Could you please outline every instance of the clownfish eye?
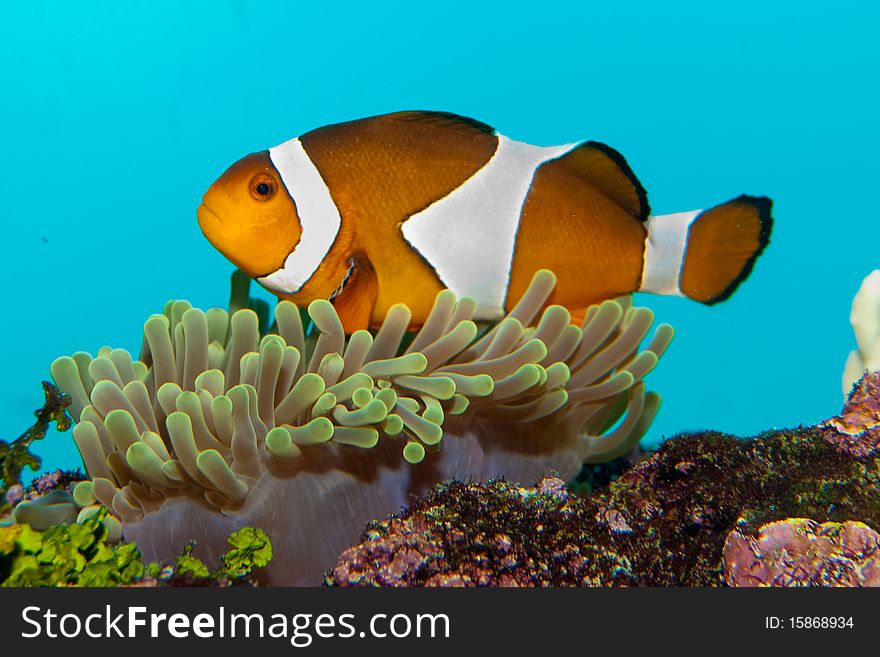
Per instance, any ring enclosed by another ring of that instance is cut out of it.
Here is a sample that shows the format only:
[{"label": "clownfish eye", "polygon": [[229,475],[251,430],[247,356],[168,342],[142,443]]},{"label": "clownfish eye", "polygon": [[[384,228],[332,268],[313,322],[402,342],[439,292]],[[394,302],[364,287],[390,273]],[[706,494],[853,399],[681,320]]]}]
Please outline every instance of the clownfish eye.
[{"label": "clownfish eye", "polygon": [[259,174],[250,181],[249,187],[251,195],[257,200],[264,201],[271,199],[275,194],[277,190],[277,183],[272,177],[266,174]]}]

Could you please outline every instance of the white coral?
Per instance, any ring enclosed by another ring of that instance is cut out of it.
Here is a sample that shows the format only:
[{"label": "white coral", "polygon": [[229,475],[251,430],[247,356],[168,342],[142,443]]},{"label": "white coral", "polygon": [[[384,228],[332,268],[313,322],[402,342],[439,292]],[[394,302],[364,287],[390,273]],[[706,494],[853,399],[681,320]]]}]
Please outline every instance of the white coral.
[{"label": "white coral", "polygon": [[842,381],[844,399],[848,398],[852,387],[866,371],[880,370],[880,270],[874,270],[863,281],[853,301],[850,319],[856,338],[858,349],[851,352],[845,364]]}]

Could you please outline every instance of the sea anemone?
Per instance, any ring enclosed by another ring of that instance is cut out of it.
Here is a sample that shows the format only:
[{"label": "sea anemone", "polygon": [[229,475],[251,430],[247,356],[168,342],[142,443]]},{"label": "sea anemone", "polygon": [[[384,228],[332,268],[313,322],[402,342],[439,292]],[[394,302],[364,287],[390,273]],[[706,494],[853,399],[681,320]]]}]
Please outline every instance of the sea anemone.
[{"label": "sea anemone", "polygon": [[216,565],[231,531],[247,525],[265,529],[275,547],[275,558],[266,572],[267,584],[317,584],[342,550],[357,539],[365,522],[395,512],[437,482],[449,479],[482,480],[497,476],[530,483],[550,469],[571,480],[584,462],[610,460],[632,448],[654,418],[660,399],[641,382],[670,342],[673,329],[660,324],[646,349],[638,350],[654,318],[650,310],[630,307],[630,299],[606,301],[589,309],[578,327],[563,306],[547,305],[556,281],[549,271],[540,271],[510,315],[486,331],[471,320],[476,305],[445,290],[437,296],[428,320],[415,335],[407,333],[411,313],[403,305],[394,306],[376,334],[361,330],[347,338],[331,303],[317,300],[307,308],[314,330],[308,338],[299,309],[287,300],[276,305],[274,332],[261,335],[258,315],[251,310],[196,309],[184,301],[169,302],[163,315],[152,315],[144,325],[144,341],[139,361],[124,350],[103,348],[96,358],[82,352],[56,360],[50,370],[59,387],[71,396],[75,439],[90,479],[73,491],[80,505],[99,501],[121,520],[125,539],[135,541],[150,560],[171,559],[190,538],[198,542],[196,553],[209,565]]}]

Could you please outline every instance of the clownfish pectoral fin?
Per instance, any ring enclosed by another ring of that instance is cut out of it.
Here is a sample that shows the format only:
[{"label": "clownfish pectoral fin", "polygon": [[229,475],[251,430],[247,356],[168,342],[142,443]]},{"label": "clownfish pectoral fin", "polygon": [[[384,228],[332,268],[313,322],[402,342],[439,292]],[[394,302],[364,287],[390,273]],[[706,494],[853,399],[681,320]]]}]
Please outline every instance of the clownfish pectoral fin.
[{"label": "clownfish pectoral fin", "polygon": [[705,211],[686,212],[649,218],[641,290],[651,292],[683,296],[710,305],[727,299],[750,273],[755,261],[768,243],[772,225],[771,209],[772,201],[768,198],[743,195]]},{"label": "clownfish pectoral fin", "polygon": [[581,307],[583,308],[570,309],[570,318],[569,323],[578,326],[582,325],[588,311],[590,307]]},{"label": "clownfish pectoral fin", "polygon": [[631,215],[640,221],[644,221],[648,218],[650,211],[645,190],[622,155],[614,149],[600,142],[588,141],[579,145],[559,158],[559,162],[574,171],[579,178],[586,181],[626,210]]},{"label": "clownfish pectoral fin", "polygon": [[365,258],[358,258],[350,279],[345,285],[341,293],[332,299],[332,303],[340,319],[345,333],[350,334],[358,330],[368,328],[379,290],[377,273],[369,261]]}]

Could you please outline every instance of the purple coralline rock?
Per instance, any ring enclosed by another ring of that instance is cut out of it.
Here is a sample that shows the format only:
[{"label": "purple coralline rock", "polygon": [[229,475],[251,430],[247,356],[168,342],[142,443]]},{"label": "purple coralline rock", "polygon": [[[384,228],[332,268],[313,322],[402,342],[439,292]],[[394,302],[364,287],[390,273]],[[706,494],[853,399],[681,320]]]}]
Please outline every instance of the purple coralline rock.
[{"label": "purple coralline rock", "polygon": [[763,525],[755,538],[735,530],[728,536],[723,549],[724,576],[728,586],[767,586],[788,587],[809,586],[864,587],[880,585],[880,535],[863,523],[851,521],[840,523],[829,522],[821,524],[804,518],[793,518]]},{"label": "purple coralline rock", "polygon": [[59,469],[44,473],[32,481],[26,488],[20,485],[11,486],[7,492],[6,497],[7,504],[14,506],[23,501],[36,501],[55,491],[70,491],[72,485],[86,478],[80,470],[63,470]]},{"label": "purple coralline rock", "polygon": [[65,478],[65,473],[60,470],[55,470],[43,474],[37,478],[32,482],[31,489],[38,494],[44,494],[52,491],[58,488],[62,485]]},{"label": "purple coralline rock", "polygon": [[430,496],[416,502],[412,508],[385,521],[369,524],[361,543],[346,550],[340,557],[336,567],[325,579],[325,583],[334,586],[412,586],[445,587],[498,586],[504,587],[625,585],[632,582],[628,561],[613,552],[597,548],[580,533],[586,519],[583,503],[572,499],[564,481],[556,477],[546,477],[532,489],[501,481],[478,484],[452,483],[437,487]]},{"label": "purple coralline rock", "polygon": [[713,432],[679,436],[666,441],[657,452],[602,485],[591,482],[589,497],[565,491],[561,480],[546,479],[532,489],[502,482],[487,486],[456,484],[442,487],[395,517],[369,525],[361,543],[344,553],[325,583],[341,586],[511,585],[528,586],[673,586],[873,584],[875,578],[873,561],[878,537],[868,526],[880,528],[880,457],[857,457],[827,439],[833,428],[801,427],[769,432],[748,440]]}]

